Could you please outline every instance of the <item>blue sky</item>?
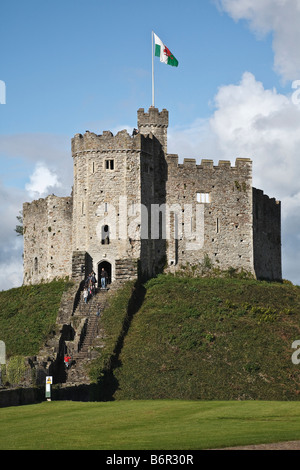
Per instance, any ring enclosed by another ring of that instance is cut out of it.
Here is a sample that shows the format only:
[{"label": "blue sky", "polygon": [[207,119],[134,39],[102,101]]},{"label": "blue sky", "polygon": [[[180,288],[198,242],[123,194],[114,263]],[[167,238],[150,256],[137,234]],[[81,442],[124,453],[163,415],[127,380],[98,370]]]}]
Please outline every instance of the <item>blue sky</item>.
[{"label": "blue sky", "polygon": [[254,186],[283,201],[283,255],[284,277],[300,284],[298,271],[300,214],[299,164],[298,159],[300,115],[299,106],[292,102],[292,82],[300,78],[300,60],[298,56],[300,9],[299,0],[263,0],[259,2],[246,0],[159,0],[134,2],[130,0],[64,0],[47,2],[39,0],[2,0],[0,8],[0,79],[6,83],[6,104],[0,104],[0,212],[3,222],[0,234],[0,291],[22,283],[22,240],[14,235],[16,217],[24,201],[46,196],[50,192],[60,195],[70,195],[72,180],[72,160],[70,152],[70,141],[74,134],[88,130],[98,133],[136,127],[136,110],[141,107],[147,109],[151,104],[151,30],[156,33],[179,61],[178,68],[168,67],[155,58],[155,107],[168,109],[170,120],[168,147],[171,153],[178,153],[180,157],[213,158],[216,163],[223,158],[234,160],[238,156],[251,156],[254,166]]},{"label": "blue sky", "polygon": [[149,2],[140,1],[138,5],[133,1],[117,0],[106,2],[102,0],[68,0],[45,2],[38,0],[2,0],[1,49],[1,78],[7,84],[7,107],[1,111],[1,133],[51,133],[72,135],[85,127],[101,123],[115,126],[124,121],[135,125],[136,111],[139,107],[148,108],[151,104],[151,33],[152,29],[169,47],[179,61],[179,69],[170,69],[155,61],[155,72],[156,106],[161,109],[165,107],[169,110],[171,122],[177,125],[185,124],[200,116],[206,118],[211,112],[210,102],[219,86],[238,81],[245,70],[251,70],[258,80],[262,80],[266,87],[273,86],[280,87],[280,78],[272,71],[273,57],[270,34],[261,41],[256,41],[249,29],[243,22],[236,23],[225,13],[221,13],[210,0],[167,1],[163,0]]}]

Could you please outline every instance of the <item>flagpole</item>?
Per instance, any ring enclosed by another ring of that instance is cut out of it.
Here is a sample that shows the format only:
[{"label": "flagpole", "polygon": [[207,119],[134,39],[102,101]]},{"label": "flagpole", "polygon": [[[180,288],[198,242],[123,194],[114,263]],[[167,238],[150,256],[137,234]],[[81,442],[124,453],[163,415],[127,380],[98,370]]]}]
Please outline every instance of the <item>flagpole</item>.
[{"label": "flagpole", "polygon": [[154,35],[153,30],[152,33],[152,105],[154,108],[154,45],[153,41]]}]

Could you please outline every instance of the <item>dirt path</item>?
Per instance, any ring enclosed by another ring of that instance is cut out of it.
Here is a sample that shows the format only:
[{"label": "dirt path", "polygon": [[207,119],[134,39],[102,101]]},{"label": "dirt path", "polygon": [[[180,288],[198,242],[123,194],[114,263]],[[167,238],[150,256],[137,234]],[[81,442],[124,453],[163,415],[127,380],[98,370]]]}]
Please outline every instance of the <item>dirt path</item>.
[{"label": "dirt path", "polygon": [[218,450],[300,450],[300,441],[288,441],[286,442],[272,443],[268,444],[252,445],[233,447],[226,448],[222,449],[215,449]]}]

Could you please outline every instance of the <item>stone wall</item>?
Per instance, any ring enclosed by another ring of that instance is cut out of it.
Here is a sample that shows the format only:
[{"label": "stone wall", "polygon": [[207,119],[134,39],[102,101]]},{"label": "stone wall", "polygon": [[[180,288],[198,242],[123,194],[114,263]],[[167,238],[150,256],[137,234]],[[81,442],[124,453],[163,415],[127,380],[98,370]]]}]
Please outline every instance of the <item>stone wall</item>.
[{"label": "stone wall", "polygon": [[213,265],[223,270],[232,267],[245,270],[253,273],[252,213],[252,162],[248,159],[236,159],[235,166],[231,166],[230,161],[220,161],[215,167],[212,160],[202,160],[201,164],[197,165],[195,159],[185,159],[183,164],[178,164],[178,155],[168,155],[167,199],[171,216],[171,229],[167,249],[168,264],[179,268],[187,263],[198,266],[207,255]]},{"label": "stone wall", "polygon": [[75,251],[72,255],[72,279],[76,282],[80,284],[85,278],[87,274],[91,272],[92,268],[89,264],[88,259],[87,253],[82,251]]},{"label": "stone wall", "polygon": [[93,270],[97,273],[99,265],[104,262],[110,263],[112,280],[116,279],[115,261],[128,258],[138,260],[140,256],[140,228],[139,215],[137,211],[141,199],[140,192],[141,184],[140,167],[141,151],[143,136],[139,134],[132,138],[126,131],[120,131],[115,137],[110,131],[98,136],[88,132],[83,135],[76,135],[72,141],[72,149],[74,164],[74,185],[73,189],[74,199],[73,224],[73,251],[86,251],[91,258]]},{"label": "stone wall", "polygon": [[262,190],[253,189],[253,234],[254,256],[254,268],[257,279],[282,280],[281,255],[281,206],[280,202],[264,194]]},{"label": "stone wall", "polygon": [[36,387],[32,388],[26,388],[4,389],[0,390],[0,408],[12,406],[18,406],[38,403],[45,400],[45,387],[41,388],[42,387]]},{"label": "stone wall", "polygon": [[42,279],[46,279],[48,270],[47,266],[48,264],[47,248],[48,242],[48,232],[47,199],[41,199],[28,203],[23,203],[23,223],[24,245],[24,284],[33,284],[41,282]]},{"label": "stone wall", "polygon": [[44,199],[40,199],[23,205],[24,250],[24,284],[34,284],[43,281],[50,281],[56,278],[62,278],[67,276],[71,276],[72,240],[72,197],[67,197],[63,198],[52,195]]},{"label": "stone wall", "polygon": [[162,144],[154,135],[150,134],[150,138],[144,141],[148,145],[143,145],[143,150],[141,160],[141,202],[142,206],[141,229],[141,248],[140,252],[141,270],[141,275],[146,278],[161,272],[165,264],[166,250],[166,240],[163,236],[162,226],[163,222],[159,209],[166,204],[166,192],[167,166]]}]

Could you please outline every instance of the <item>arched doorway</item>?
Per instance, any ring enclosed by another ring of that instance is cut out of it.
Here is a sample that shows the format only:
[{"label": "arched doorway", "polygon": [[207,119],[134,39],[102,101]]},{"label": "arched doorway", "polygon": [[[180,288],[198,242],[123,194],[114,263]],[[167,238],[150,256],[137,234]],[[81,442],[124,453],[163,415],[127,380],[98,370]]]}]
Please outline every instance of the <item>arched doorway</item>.
[{"label": "arched doorway", "polygon": [[98,286],[100,289],[101,285],[101,272],[103,267],[106,272],[107,272],[108,276],[108,284],[112,283],[111,282],[112,272],[112,268],[111,263],[110,263],[107,261],[103,261],[98,264]]}]

